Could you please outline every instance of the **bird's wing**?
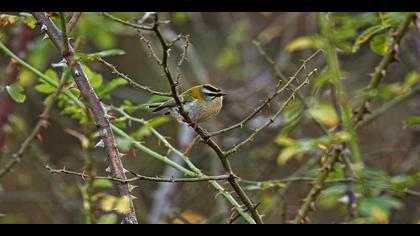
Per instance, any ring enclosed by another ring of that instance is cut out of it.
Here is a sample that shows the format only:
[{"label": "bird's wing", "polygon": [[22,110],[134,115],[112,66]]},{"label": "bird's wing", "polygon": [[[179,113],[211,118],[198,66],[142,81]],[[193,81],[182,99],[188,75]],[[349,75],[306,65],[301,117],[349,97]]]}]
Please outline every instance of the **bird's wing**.
[{"label": "bird's wing", "polygon": [[[168,108],[170,109],[177,106],[177,104],[174,99],[171,99],[167,101],[160,104],[154,104],[149,106],[150,110],[151,108],[153,112],[158,112],[166,108]],[[188,102],[188,99],[186,100],[181,97],[180,97],[182,104],[184,104]]]}]

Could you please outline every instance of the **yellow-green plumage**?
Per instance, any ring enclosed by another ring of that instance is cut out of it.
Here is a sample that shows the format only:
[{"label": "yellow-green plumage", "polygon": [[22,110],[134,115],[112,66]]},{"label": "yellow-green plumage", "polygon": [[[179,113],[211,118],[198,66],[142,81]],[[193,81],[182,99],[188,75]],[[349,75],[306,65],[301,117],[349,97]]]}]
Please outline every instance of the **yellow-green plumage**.
[{"label": "yellow-green plumage", "polygon": [[[224,93],[219,89],[209,84],[205,84],[192,87],[184,92],[179,96],[185,110],[193,122],[198,123],[206,121],[213,117],[219,113],[222,107]],[[150,105],[149,107],[155,112],[158,112],[164,114],[169,114],[181,122],[185,119],[178,113],[177,105],[174,99],[171,99],[163,103]]]}]

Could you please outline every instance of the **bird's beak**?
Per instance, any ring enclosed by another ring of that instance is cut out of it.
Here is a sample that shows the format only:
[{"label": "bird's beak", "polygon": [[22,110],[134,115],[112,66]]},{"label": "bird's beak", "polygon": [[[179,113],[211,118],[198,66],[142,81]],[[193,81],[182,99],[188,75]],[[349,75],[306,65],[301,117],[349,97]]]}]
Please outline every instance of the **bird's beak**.
[{"label": "bird's beak", "polygon": [[228,95],[228,94],[222,92],[218,95],[221,96],[223,96],[221,97]]}]

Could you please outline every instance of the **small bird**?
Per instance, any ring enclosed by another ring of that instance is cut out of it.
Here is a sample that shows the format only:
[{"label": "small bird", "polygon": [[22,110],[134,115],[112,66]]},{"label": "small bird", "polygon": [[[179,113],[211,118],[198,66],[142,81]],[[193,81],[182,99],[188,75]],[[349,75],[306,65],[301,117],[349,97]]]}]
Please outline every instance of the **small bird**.
[{"label": "small bird", "polygon": [[[223,98],[226,94],[220,89],[210,84],[203,84],[190,88],[178,96],[183,104],[183,108],[194,123],[197,124],[206,121],[210,119],[219,113],[222,107],[223,102]],[[154,112],[158,112],[165,115],[171,115],[178,121],[183,123],[184,119],[180,113],[179,115],[177,104],[173,98],[165,102],[153,104],[149,104],[149,108]]]}]

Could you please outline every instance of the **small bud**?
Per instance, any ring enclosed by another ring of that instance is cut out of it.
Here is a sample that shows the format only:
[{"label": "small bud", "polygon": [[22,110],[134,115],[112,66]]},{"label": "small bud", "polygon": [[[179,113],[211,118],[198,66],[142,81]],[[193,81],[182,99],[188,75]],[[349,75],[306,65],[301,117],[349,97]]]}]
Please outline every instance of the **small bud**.
[{"label": "small bud", "polygon": [[312,211],[316,211],[316,206],[314,202],[312,202],[309,206],[310,210]]}]

